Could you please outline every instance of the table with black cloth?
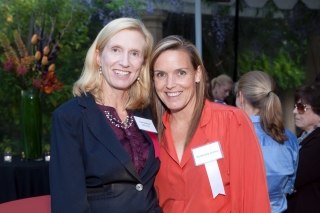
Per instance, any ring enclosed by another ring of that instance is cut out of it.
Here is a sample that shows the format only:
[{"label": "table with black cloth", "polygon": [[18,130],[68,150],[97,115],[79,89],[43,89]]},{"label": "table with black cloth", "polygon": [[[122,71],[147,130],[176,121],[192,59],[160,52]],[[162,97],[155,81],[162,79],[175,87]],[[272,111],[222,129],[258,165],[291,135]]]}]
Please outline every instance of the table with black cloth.
[{"label": "table with black cloth", "polygon": [[12,156],[12,162],[4,162],[4,156],[0,154],[0,203],[2,203],[14,200],[19,199],[50,194],[49,183],[49,162],[43,161],[21,161],[21,155],[16,155]]}]

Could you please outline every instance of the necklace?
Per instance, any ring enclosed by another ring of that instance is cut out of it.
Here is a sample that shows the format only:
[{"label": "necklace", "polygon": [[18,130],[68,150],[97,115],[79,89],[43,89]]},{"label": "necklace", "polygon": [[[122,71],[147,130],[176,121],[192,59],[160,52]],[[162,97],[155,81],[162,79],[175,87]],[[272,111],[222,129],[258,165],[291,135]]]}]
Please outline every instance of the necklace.
[{"label": "necklace", "polygon": [[134,119],[133,116],[128,116],[127,114],[126,119],[123,123],[122,121],[117,119],[111,115],[111,113],[107,110],[106,110],[104,111],[106,116],[110,122],[114,125],[119,128],[127,129],[131,127],[133,123]]}]

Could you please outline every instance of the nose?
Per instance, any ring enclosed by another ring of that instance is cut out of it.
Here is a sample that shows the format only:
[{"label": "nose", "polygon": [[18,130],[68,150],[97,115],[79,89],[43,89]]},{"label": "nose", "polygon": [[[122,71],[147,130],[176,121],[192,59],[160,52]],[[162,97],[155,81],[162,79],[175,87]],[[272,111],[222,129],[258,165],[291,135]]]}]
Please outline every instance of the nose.
[{"label": "nose", "polygon": [[298,112],[297,111],[297,107],[294,107],[293,112],[293,114],[297,114]]},{"label": "nose", "polygon": [[128,67],[130,63],[129,62],[129,58],[128,54],[124,53],[121,55],[121,58],[119,64],[123,66],[124,67]]},{"label": "nose", "polygon": [[167,79],[166,86],[167,89],[171,89],[175,87],[176,83],[175,85],[175,80],[173,76],[174,75],[168,75]]}]

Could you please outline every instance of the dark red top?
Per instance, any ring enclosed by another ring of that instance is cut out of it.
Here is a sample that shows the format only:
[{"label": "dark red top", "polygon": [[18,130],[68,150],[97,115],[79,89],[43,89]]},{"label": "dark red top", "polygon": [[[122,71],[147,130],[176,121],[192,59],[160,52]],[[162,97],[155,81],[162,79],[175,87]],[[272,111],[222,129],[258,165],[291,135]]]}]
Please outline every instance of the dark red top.
[{"label": "dark red top", "polygon": [[[118,139],[126,151],[130,156],[135,167],[139,175],[140,175],[144,167],[149,155],[149,152],[150,144],[144,136],[137,126],[135,122],[133,122],[131,126],[129,128],[125,129],[118,127],[117,127],[109,121],[109,119],[105,116],[107,121],[112,129],[116,135]],[[115,118],[119,120],[121,120],[118,115],[116,111],[113,107],[100,105],[98,103],[98,106],[102,111],[104,115],[106,110],[110,112],[111,115]],[[128,110],[128,116],[133,116],[133,112]]]}]

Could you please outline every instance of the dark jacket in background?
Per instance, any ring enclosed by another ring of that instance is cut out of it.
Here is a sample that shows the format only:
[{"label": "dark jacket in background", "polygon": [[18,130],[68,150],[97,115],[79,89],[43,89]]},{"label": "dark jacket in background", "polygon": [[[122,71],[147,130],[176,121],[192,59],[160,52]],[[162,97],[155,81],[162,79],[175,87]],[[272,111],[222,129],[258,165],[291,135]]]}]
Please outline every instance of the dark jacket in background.
[{"label": "dark jacket in background", "polygon": [[301,143],[301,147],[299,151],[299,161],[295,184],[295,189],[297,192],[288,197],[288,213],[320,213],[320,128],[318,127],[304,139]]}]

